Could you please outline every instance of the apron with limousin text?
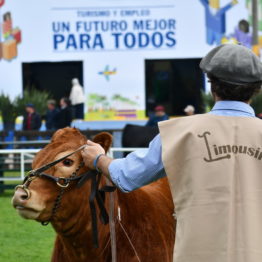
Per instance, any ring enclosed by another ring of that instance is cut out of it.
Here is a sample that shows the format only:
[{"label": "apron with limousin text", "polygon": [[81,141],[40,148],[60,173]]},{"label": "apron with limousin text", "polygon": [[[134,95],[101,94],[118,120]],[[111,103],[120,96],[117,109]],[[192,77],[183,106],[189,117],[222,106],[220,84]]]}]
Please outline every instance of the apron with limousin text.
[{"label": "apron with limousin text", "polygon": [[242,117],[220,116],[208,114],[180,118],[159,123],[162,146],[162,158],[169,181],[175,205],[177,223],[174,262],[262,262],[262,120],[250,117]]}]

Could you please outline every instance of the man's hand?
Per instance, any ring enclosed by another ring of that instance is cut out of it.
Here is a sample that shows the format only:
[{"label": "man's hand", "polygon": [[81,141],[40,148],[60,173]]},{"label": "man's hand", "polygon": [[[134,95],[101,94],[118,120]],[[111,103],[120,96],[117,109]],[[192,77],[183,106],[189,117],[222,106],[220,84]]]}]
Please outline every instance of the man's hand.
[{"label": "man's hand", "polygon": [[81,152],[84,162],[86,166],[92,169],[94,169],[94,167],[93,163],[98,154],[105,154],[105,150],[102,147],[102,146],[89,140],[87,141],[87,145]]}]

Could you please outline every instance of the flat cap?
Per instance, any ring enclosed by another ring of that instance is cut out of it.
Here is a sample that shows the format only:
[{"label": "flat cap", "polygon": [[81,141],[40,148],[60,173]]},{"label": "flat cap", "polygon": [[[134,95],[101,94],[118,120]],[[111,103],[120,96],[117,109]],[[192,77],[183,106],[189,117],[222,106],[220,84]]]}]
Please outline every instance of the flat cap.
[{"label": "flat cap", "polygon": [[262,64],[259,58],[249,49],[243,46],[234,44],[225,44],[217,47],[213,49],[201,60],[200,64],[200,68],[205,72],[211,74],[222,81],[234,84],[241,84],[252,83],[262,81]]}]

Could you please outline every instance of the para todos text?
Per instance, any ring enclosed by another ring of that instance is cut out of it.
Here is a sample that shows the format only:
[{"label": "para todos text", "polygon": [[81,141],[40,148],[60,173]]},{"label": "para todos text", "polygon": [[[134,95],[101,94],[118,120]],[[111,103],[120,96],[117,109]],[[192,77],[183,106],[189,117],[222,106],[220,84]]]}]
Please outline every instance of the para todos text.
[{"label": "para todos text", "polygon": [[175,33],[176,21],[173,19],[147,19],[143,20],[134,20],[131,24],[124,20],[116,21],[118,20],[106,21],[77,21],[73,23],[67,22],[52,22],[53,40],[53,49],[56,51],[71,51],[84,50],[129,49],[152,48],[173,48],[176,44]]}]

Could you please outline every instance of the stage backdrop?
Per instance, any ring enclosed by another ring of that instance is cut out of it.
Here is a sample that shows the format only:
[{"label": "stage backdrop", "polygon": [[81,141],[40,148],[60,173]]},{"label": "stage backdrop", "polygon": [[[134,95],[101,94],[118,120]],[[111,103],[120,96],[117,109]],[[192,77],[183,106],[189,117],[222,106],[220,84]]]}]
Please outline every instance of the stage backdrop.
[{"label": "stage backdrop", "polygon": [[[220,5],[215,8],[205,0],[161,0],[66,0],[25,0],[21,1],[13,0],[0,0],[0,21],[1,25],[0,40],[0,90],[9,94],[13,97],[22,92],[22,62],[64,61],[83,61],[84,87],[87,100],[86,105],[88,119],[106,119],[143,118],[145,110],[145,59],[200,58],[212,48],[222,42],[241,40],[246,45],[250,47],[251,43],[248,19],[250,18],[249,7],[244,0],[237,1],[221,0]],[[242,28],[239,23],[243,18],[248,21],[242,23]]]}]

